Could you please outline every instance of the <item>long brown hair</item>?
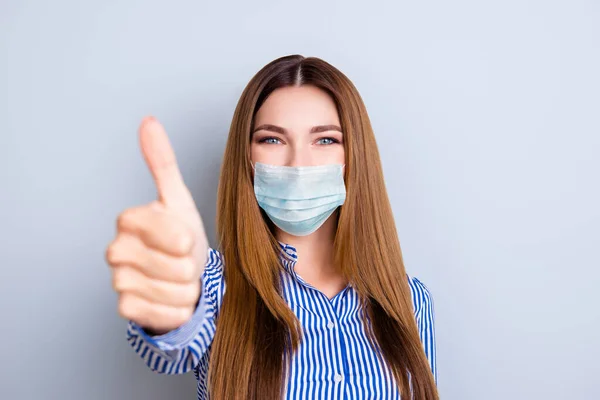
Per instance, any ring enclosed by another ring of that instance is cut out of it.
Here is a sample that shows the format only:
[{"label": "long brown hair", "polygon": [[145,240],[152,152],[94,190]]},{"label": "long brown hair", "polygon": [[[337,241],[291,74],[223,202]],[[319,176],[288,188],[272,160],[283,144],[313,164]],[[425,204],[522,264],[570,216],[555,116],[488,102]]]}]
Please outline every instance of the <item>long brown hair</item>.
[{"label": "long brown hair", "polygon": [[216,332],[211,348],[209,368],[209,388],[211,400],[282,399],[287,365],[302,337],[299,322],[281,295],[279,275],[281,268],[280,247],[264,214],[260,209],[254,195],[249,151],[255,114],[268,96],[276,89],[288,86],[313,85],[327,92],[335,101],[343,130],[346,159],[345,178],[347,193],[344,205],[340,208],[335,243],[335,262],[358,293],[366,312],[363,320],[373,345],[378,347],[395,378],[403,398],[422,400],[438,399],[435,382],[419,336],[413,311],[410,292],[397,233],[384,181],[378,150],[366,109],[357,90],[346,76],[330,64],[318,58],[293,55],[279,58],[266,65],[252,78],[243,92],[235,110],[225,151],[218,192],[217,226],[220,249],[224,258],[224,277],[227,286],[219,313]]}]

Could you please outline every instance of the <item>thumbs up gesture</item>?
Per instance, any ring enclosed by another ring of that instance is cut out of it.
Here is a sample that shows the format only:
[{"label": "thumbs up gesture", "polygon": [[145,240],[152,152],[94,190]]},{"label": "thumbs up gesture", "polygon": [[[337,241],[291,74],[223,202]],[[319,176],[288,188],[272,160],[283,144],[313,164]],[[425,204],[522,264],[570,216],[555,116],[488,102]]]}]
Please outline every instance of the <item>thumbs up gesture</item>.
[{"label": "thumbs up gesture", "polygon": [[208,244],[204,228],[193,198],[184,182],[167,135],[160,123],[151,117],[143,120],[139,130],[141,150],[157,187],[158,199],[148,204],[124,210],[117,218],[117,234],[106,250],[106,259],[112,270],[113,288],[119,294],[118,311],[122,317],[133,321],[154,334],[162,334],[177,328],[190,319],[193,314],[201,292],[201,277],[207,258]]}]

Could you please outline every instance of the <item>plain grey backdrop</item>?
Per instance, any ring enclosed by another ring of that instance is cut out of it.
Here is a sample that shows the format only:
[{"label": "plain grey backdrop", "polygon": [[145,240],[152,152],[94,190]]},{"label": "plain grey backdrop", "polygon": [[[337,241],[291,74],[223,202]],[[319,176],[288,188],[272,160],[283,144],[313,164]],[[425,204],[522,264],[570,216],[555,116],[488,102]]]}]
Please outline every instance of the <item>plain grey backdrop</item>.
[{"label": "plain grey backdrop", "polygon": [[124,208],[153,201],[156,192],[138,147],[137,127],[143,116],[151,113],[163,122],[171,136],[186,181],[194,195],[214,245],[216,187],[220,163],[234,107],[246,83],[262,66],[278,56],[296,53],[323,58],[345,72],[362,94],[375,130],[408,271],[428,284],[435,303],[440,394],[443,399],[599,399],[600,275],[600,4],[594,0],[424,1],[229,1],[0,1],[0,193],[1,331],[0,399],[194,399],[195,381],[192,374],[183,377],[161,376],[146,368],[125,342],[125,321],[118,317],[104,250],[115,234],[115,218]]}]

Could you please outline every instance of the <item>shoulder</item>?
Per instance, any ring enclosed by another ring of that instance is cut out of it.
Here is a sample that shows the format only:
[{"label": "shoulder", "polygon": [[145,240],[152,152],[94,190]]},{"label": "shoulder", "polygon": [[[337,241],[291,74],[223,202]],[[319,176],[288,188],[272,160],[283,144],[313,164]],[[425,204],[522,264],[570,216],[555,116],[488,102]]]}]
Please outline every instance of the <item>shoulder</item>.
[{"label": "shoulder", "polygon": [[433,306],[433,300],[432,295],[429,289],[422,281],[415,277],[407,275],[415,314],[419,314],[422,310],[430,308]]}]

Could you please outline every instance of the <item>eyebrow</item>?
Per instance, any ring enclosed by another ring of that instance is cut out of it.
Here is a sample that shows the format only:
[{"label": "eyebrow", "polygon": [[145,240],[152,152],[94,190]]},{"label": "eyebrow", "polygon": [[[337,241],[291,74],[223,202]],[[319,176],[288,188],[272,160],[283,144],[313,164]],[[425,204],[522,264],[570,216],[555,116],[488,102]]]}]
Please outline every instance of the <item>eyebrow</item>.
[{"label": "eyebrow", "polygon": [[[331,125],[321,125],[315,126],[311,128],[310,133],[318,133],[328,131],[337,131],[342,132],[342,128],[338,126],[329,124]],[[257,131],[262,130],[270,131],[282,134],[286,134],[286,129],[275,125],[269,124],[263,124],[254,129],[253,133]]]}]

